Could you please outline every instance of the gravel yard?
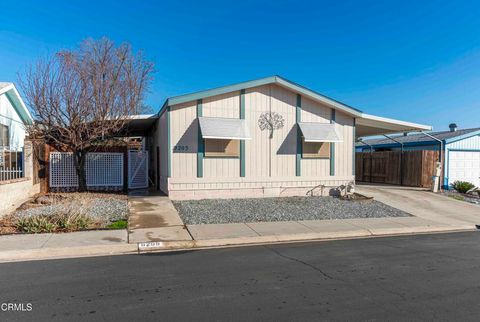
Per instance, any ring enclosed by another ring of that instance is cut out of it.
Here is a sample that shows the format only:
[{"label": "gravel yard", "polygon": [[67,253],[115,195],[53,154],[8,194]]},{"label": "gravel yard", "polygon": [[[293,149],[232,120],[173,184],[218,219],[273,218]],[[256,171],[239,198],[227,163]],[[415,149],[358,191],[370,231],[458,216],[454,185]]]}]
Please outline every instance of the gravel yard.
[{"label": "gravel yard", "polygon": [[51,194],[43,195],[33,198],[19,207],[15,212],[0,218],[0,234],[16,233],[61,232],[93,229],[120,228],[125,225],[129,212],[127,196],[119,194],[97,193],[53,193]]},{"label": "gravel yard", "polygon": [[173,201],[175,206],[185,224],[208,224],[254,222],[305,220],[345,219],[354,218],[402,217],[412,216],[410,214],[376,201],[356,201],[344,200],[333,197],[283,197],[281,198],[235,199],[218,199],[183,201]]}]

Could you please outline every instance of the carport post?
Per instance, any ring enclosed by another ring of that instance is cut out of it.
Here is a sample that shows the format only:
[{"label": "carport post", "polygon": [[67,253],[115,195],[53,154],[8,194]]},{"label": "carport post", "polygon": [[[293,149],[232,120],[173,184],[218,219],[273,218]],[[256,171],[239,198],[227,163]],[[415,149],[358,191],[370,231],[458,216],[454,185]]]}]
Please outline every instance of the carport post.
[{"label": "carport post", "polygon": [[403,185],[403,162],[404,144],[401,142],[393,138],[388,136],[385,134],[383,134],[383,136],[401,145],[400,165],[400,185],[404,186]]},{"label": "carport post", "polygon": [[[431,138],[439,142],[440,143],[439,160],[440,163],[442,168],[442,172],[444,172],[443,155],[443,141],[439,139],[428,133],[421,131],[421,133],[426,135]],[[440,179],[439,182],[439,189],[441,189],[441,187],[442,183]]]}]

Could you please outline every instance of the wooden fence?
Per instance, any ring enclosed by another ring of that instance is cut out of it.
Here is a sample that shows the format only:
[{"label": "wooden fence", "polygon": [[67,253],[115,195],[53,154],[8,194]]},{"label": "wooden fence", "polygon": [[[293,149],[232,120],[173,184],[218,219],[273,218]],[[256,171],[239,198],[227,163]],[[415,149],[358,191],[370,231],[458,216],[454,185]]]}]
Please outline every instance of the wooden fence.
[{"label": "wooden fence", "polygon": [[400,151],[364,152],[357,152],[355,160],[356,181],[363,182],[392,184],[419,187],[431,187],[432,181],[432,177],[435,172],[435,167],[438,160],[438,151],[420,150],[415,151]]}]

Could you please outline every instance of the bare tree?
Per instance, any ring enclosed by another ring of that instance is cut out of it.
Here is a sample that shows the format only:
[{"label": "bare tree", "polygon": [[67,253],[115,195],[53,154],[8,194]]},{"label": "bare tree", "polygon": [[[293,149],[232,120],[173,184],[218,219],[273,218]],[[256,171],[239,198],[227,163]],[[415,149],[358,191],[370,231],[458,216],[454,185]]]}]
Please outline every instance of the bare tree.
[{"label": "bare tree", "polygon": [[108,38],[97,40],[88,39],[82,42],[78,49],[59,52],[45,60],[41,60],[27,69],[24,75],[20,75],[20,83],[29,105],[33,112],[35,123],[26,129],[32,138],[40,139],[60,150],[68,150],[73,152],[76,171],[78,177],[79,191],[87,191],[85,167],[86,153],[99,145],[121,134],[125,130],[129,115],[137,114],[141,110],[143,98],[150,82],[153,69],[153,63],[146,61],[140,53],[133,53],[130,44],[116,45]]}]

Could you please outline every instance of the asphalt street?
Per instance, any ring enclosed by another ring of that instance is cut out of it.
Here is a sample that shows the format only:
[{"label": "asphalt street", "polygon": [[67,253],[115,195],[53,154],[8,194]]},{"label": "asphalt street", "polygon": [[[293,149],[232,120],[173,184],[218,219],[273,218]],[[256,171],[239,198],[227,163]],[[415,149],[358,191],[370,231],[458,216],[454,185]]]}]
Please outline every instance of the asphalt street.
[{"label": "asphalt street", "polygon": [[56,321],[79,320],[133,321],[240,321],[397,320],[453,320],[457,321],[478,320],[480,313],[480,232],[408,236],[219,249],[143,255],[116,256],[0,264],[0,303],[31,304],[31,311],[4,311],[5,305],[1,306],[0,321]]}]

